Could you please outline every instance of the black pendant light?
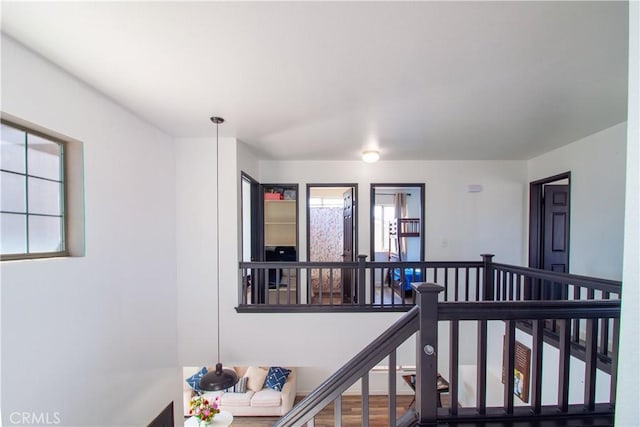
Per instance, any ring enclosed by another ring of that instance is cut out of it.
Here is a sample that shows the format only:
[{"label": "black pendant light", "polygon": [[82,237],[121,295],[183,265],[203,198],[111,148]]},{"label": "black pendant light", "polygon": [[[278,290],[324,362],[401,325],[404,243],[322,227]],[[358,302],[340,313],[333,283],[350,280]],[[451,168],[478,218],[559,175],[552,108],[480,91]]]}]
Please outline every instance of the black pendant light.
[{"label": "black pendant light", "polygon": [[223,369],[222,363],[217,363],[215,371],[210,371],[201,378],[199,386],[201,390],[210,391],[224,390],[234,386],[238,381],[238,377],[234,370],[230,369]]},{"label": "black pendant light", "polygon": [[219,172],[219,135],[218,133],[219,125],[223,123],[224,119],[220,117],[211,117],[210,119],[216,126],[216,213],[216,238],[217,252],[216,256],[217,274],[217,303],[218,311],[217,313],[218,321],[217,344],[218,361],[215,371],[210,371],[201,378],[199,386],[201,390],[210,391],[215,391],[227,389],[235,385],[238,381],[238,377],[235,371],[231,369],[223,369],[223,365],[220,361],[220,264],[219,260],[220,246],[220,210],[219,183],[220,179]]}]

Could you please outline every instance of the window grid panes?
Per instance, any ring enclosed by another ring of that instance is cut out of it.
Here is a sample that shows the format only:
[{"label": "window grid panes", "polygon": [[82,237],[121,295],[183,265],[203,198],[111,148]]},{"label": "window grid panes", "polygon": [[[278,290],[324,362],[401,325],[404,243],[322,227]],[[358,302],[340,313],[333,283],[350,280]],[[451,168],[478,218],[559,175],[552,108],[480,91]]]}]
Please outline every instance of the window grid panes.
[{"label": "window grid panes", "polygon": [[2,192],[0,203],[0,221],[2,237],[1,254],[3,259],[12,259],[66,254],[65,233],[64,188],[64,145],[61,141],[8,122],[2,121],[1,134],[1,151],[0,176]]},{"label": "window grid panes", "polygon": [[391,205],[378,204],[374,206],[374,220],[375,226],[378,231],[375,234],[374,250],[377,252],[385,252],[389,250],[389,225],[391,221],[395,216],[395,207]]}]

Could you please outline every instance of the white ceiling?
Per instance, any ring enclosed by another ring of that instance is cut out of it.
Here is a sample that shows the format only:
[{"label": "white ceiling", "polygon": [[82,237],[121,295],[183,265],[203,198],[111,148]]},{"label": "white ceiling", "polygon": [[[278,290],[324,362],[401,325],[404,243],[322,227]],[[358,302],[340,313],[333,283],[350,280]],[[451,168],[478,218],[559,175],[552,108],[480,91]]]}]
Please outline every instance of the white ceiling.
[{"label": "white ceiling", "polygon": [[357,159],[363,148],[378,147],[384,159],[526,159],[626,120],[628,20],[626,2],[190,2],[2,2],[2,30],[172,136],[213,136],[216,132],[208,117],[219,114],[228,121],[220,127],[221,136],[234,136],[254,147],[269,159]]}]

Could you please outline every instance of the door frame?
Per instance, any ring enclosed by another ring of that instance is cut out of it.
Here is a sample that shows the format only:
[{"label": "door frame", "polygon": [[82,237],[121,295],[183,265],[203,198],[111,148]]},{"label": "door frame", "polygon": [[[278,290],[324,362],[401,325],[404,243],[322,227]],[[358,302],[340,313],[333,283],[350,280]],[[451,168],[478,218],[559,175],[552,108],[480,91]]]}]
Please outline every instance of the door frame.
[{"label": "door frame", "polygon": [[425,194],[425,183],[370,183],[370,214],[369,218],[370,222],[370,260],[374,262],[375,254],[375,223],[374,219],[375,197],[376,189],[381,188],[412,187],[419,188],[421,201],[420,206],[421,221],[420,240],[420,261],[426,260],[425,246],[426,238],[425,233],[426,229],[425,222],[425,207],[426,203]]},{"label": "door frame", "polygon": [[[251,253],[251,262],[262,260],[262,253],[261,249],[263,240],[259,231],[260,229],[261,208],[260,203],[260,183],[244,171],[241,171],[241,186],[243,180],[249,181],[251,188],[251,192],[250,196],[251,204],[251,212],[249,213],[251,217],[251,231],[252,236],[250,253]],[[240,217],[240,224],[244,224],[244,212],[241,208]],[[242,259],[244,249],[241,244],[240,253],[240,259]],[[242,226],[241,227],[241,237],[244,231]],[[241,189],[241,199],[244,195]],[[240,242],[244,242],[243,237]]]},{"label": "door frame", "polygon": [[[243,180],[249,181],[250,187],[250,194],[248,195],[251,201],[250,224],[250,232],[252,235],[251,241],[250,256],[252,262],[258,261],[262,261],[264,257],[262,248],[263,240],[261,229],[262,207],[260,201],[262,196],[260,188],[260,183],[244,171],[241,171],[240,190],[241,197],[240,204],[241,207],[240,212],[240,243],[241,241],[239,259],[243,260],[244,242],[244,229],[243,225],[245,212],[242,208],[245,195],[243,191]],[[251,299],[250,303],[253,304],[257,302],[259,298],[256,291],[256,286],[259,281],[264,279],[260,278],[261,272],[257,270],[252,270],[250,274],[251,278]],[[240,301],[244,301],[247,291],[243,283],[242,290],[245,295],[240,296]]]},{"label": "door frame", "polygon": [[348,187],[353,188],[354,192],[353,219],[354,236],[353,237],[353,249],[354,257],[357,257],[358,253],[358,207],[359,203],[358,196],[358,183],[324,183],[318,184],[308,183],[306,186],[306,219],[307,217],[306,226],[306,246],[307,260],[310,260],[310,205],[309,201],[310,197],[310,190],[312,187],[329,188],[344,188]]},{"label": "door frame", "polygon": [[569,204],[568,209],[569,214],[568,223],[567,248],[568,257],[567,264],[567,272],[569,272],[570,241],[571,203],[571,172],[569,171],[557,175],[530,182],[529,187],[529,253],[528,261],[530,268],[542,269],[543,267],[543,224],[544,220],[543,203],[543,198],[544,186],[565,179],[568,181]]}]

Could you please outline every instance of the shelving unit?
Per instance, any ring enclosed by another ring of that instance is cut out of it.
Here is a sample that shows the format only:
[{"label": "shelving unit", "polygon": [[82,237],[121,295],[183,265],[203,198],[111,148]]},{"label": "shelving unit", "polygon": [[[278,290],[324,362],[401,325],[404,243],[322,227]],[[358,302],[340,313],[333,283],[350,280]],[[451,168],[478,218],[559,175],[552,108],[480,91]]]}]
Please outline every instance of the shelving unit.
[{"label": "shelving unit", "polygon": [[296,200],[264,200],[264,224],[265,246],[296,246]]}]

